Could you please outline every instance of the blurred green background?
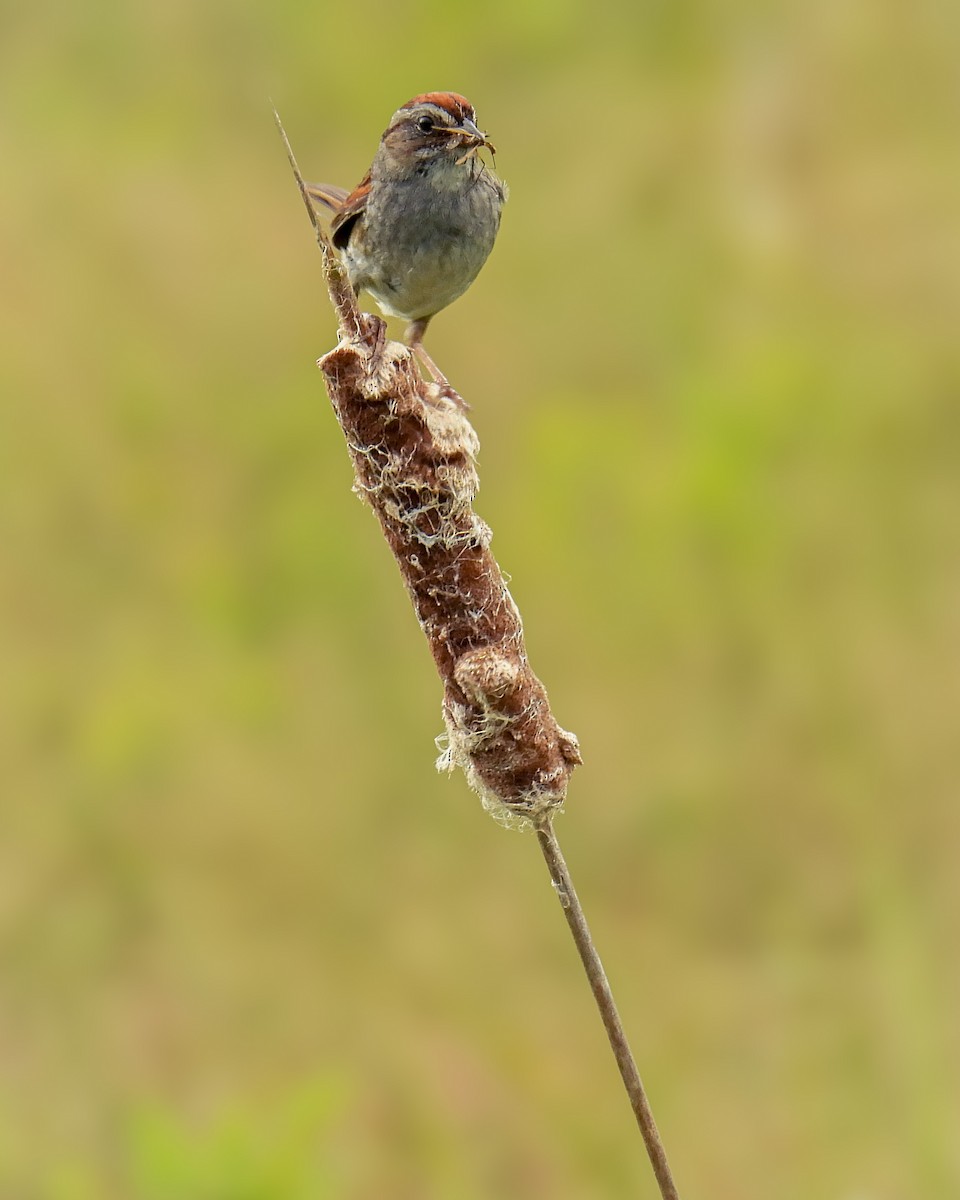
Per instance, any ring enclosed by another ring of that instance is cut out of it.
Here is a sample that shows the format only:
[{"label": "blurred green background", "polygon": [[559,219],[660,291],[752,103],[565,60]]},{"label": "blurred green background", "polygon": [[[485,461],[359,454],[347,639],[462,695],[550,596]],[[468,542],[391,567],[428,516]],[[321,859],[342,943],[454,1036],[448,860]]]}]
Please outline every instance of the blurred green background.
[{"label": "blurred green background", "polygon": [[449,1200],[654,1196],[653,1182],[535,842],[494,825],[462,782],[433,773],[441,690],[376,523],[350,494],[350,467],[313,361],[335,340],[317,252],[269,113],[276,101],[307,177],[356,183],[392,110],[417,91],[449,87],[471,96],[512,190],[498,247],[476,286],[431,328],[430,351],[469,401],[482,442],[480,508],[525,617],[532,662],[586,755],[558,828],[616,990],[684,1196],[723,1200],[947,1200],[960,1194],[960,813],[956,797],[960,750],[960,350],[960,7],[938,3],[532,3],[134,4],[5,6],[0,22],[0,271],[0,813],[0,1195],[11,1200]]}]

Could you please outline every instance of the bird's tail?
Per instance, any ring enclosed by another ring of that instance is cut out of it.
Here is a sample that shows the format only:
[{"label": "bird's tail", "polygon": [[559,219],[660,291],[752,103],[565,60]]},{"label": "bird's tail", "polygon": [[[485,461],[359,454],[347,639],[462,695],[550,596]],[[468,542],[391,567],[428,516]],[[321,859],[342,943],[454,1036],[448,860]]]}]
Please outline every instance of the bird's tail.
[{"label": "bird's tail", "polygon": [[347,190],[338,186],[321,183],[305,183],[305,188],[308,196],[315,202],[334,212],[338,211],[349,194]]}]

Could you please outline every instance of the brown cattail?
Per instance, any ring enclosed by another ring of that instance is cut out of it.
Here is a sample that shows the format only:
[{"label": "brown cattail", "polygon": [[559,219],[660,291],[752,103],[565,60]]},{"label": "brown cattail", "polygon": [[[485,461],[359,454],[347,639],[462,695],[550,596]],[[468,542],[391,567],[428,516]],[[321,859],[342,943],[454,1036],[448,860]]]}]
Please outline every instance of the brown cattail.
[{"label": "brown cattail", "polygon": [[479,444],[460,397],[448,387],[423,381],[411,352],[399,343],[384,341],[382,321],[348,311],[354,298],[341,294],[338,299],[341,342],[319,362],[356,471],[355,491],[372,506],[399,567],[444,685],[443,713],[446,729],[439,768],[461,767],[486,808],[498,819],[511,824],[537,818],[562,805],[570,772],[581,761],[576,738],[558,726],[551,713],[545,689],[528,664],[519,613],[489,547],[491,531],[471,507],[479,484],[474,464]]}]

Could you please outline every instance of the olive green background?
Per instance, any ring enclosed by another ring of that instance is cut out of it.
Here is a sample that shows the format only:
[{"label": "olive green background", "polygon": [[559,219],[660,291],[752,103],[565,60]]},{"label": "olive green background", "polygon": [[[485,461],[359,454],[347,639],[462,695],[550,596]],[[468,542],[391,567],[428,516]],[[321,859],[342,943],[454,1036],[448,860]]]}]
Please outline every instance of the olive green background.
[{"label": "olive green background", "polygon": [[574,3],[97,3],[4,6],[0,31],[0,1080],[0,1195],[11,1200],[506,1200],[654,1196],[653,1181],[534,840],[496,827],[460,779],[433,772],[441,691],[375,520],[351,495],[348,461],[313,361],[336,340],[317,252],[269,112],[277,103],[307,178],[357,182],[392,111],[418,90],[456,89],[473,99],[512,191],[496,252],[470,293],[434,322],[428,347],[471,404],[482,443],[480,508],[524,616],[532,662],[585,753],[558,828],[613,982],[684,1197],[732,1200],[948,1200],[960,1194],[960,810],[960,509],[960,150],[960,9],[950,4]]}]

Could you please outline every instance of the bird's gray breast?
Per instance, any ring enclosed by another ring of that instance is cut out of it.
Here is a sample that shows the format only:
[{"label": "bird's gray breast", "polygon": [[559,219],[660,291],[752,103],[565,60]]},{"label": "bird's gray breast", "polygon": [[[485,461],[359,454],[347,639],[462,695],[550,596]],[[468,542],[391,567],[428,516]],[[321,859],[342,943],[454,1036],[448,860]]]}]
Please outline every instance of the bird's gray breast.
[{"label": "bird's gray breast", "polygon": [[436,164],[404,180],[384,180],[372,190],[361,226],[353,232],[345,257],[352,284],[359,289],[367,288],[386,312],[410,320],[431,316],[451,303],[470,286],[491,251],[499,226],[504,193],[500,183],[473,160],[460,166]]}]

